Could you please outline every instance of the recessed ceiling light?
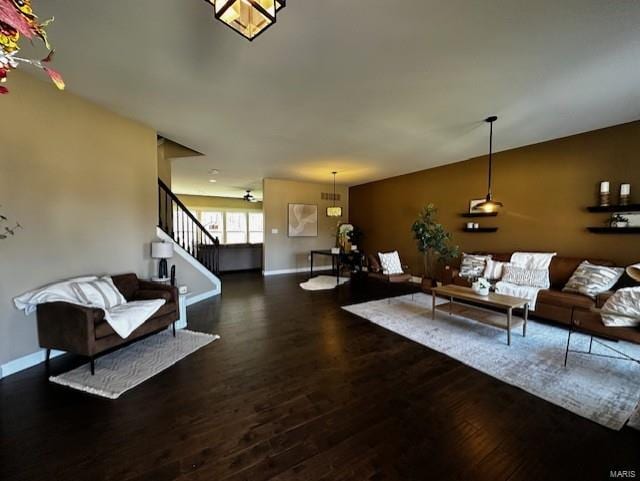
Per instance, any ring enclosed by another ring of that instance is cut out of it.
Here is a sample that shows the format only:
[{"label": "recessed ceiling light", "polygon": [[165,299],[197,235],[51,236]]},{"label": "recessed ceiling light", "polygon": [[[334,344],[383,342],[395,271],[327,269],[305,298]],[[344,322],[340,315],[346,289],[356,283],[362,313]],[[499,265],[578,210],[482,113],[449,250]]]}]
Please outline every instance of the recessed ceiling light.
[{"label": "recessed ceiling light", "polygon": [[215,169],[211,169],[208,171],[210,175],[215,175],[219,174],[219,170]]},{"label": "recessed ceiling light", "polygon": [[209,182],[211,183],[215,183],[218,181],[215,179],[209,179]]}]

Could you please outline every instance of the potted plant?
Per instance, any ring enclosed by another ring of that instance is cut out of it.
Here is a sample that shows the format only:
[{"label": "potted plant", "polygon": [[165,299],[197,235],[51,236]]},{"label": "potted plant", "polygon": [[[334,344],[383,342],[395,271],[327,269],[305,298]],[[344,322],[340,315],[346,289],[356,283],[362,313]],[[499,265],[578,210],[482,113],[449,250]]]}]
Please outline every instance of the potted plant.
[{"label": "potted plant", "polygon": [[437,222],[437,209],[433,204],[429,204],[422,209],[417,219],[412,226],[412,230],[416,241],[418,249],[423,256],[425,272],[422,283],[423,287],[428,289],[436,285],[437,268],[439,264],[449,261],[459,256],[459,247],[451,244],[451,234],[445,229],[443,225]]},{"label": "potted plant", "polygon": [[629,219],[619,214],[614,214],[611,218],[609,222],[610,222],[610,226],[616,228],[624,228],[628,227]]}]

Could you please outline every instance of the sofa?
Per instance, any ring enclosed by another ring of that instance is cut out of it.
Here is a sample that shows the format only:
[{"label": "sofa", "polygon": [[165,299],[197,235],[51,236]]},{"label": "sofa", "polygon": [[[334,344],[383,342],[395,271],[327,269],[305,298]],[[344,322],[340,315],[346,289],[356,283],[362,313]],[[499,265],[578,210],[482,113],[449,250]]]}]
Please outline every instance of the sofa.
[{"label": "sofa", "polygon": [[103,309],[86,307],[64,302],[55,302],[40,304],[37,308],[37,326],[39,345],[47,350],[47,362],[48,364],[51,349],[61,350],[90,358],[91,374],[95,373],[95,357],[165,328],[173,324],[173,333],[175,337],[175,323],[179,318],[179,298],[177,288],[162,284],[141,280],[133,273],[111,276],[115,285],[127,301],[158,299],[165,299],[166,303],[146,321],[125,339],[121,338],[105,320]]},{"label": "sofa", "polygon": [[[615,263],[609,260],[572,257],[554,256],[551,262],[549,270],[550,284],[550,289],[540,291],[536,303],[536,308],[534,314],[538,317],[571,326],[578,313],[590,312],[594,308],[602,307],[607,298],[611,295],[611,292],[601,294],[594,300],[586,296],[575,293],[563,292],[562,289],[580,263],[586,260],[594,264],[609,266],[615,266]],[[445,276],[444,283],[470,287],[469,281],[459,276],[459,266],[453,266],[445,270]],[[491,255],[493,260],[504,262],[510,262],[511,253],[476,253],[474,254]]]}]

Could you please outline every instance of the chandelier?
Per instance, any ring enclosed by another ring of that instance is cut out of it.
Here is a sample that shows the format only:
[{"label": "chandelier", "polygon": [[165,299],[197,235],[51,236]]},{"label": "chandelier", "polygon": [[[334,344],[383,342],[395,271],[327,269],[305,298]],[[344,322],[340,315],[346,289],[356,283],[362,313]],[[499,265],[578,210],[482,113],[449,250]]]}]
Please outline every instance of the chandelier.
[{"label": "chandelier", "polygon": [[342,207],[336,206],[335,204],[337,196],[336,195],[336,179],[337,171],[332,171],[333,179],[333,195],[332,199],[334,204],[326,209],[326,213],[328,217],[342,217]]},{"label": "chandelier", "polygon": [[278,12],[286,6],[286,0],[205,0],[213,6],[215,18],[221,21],[246,38],[251,41],[276,22],[276,16]]}]

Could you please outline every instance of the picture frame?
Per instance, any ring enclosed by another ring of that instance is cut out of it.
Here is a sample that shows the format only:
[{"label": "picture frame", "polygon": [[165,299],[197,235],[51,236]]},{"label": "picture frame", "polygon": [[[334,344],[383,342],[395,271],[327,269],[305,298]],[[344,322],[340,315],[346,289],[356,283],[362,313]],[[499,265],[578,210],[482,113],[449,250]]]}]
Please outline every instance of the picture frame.
[{"label": "picture frame", "polygon": [[306,204],[292,203],[288,205],[288,236],[293,238],[300,237],[318,237],[318,206],[315,204]]},{"label": "picture frame", "polygon": [[478,199],[473,199],[469,201],[469,213],[471,214],[475,214],[482,213],[485,212],[481,209],[477,208],[477,206],[485,202],[486,200],[485,198],[482,198]]}]

